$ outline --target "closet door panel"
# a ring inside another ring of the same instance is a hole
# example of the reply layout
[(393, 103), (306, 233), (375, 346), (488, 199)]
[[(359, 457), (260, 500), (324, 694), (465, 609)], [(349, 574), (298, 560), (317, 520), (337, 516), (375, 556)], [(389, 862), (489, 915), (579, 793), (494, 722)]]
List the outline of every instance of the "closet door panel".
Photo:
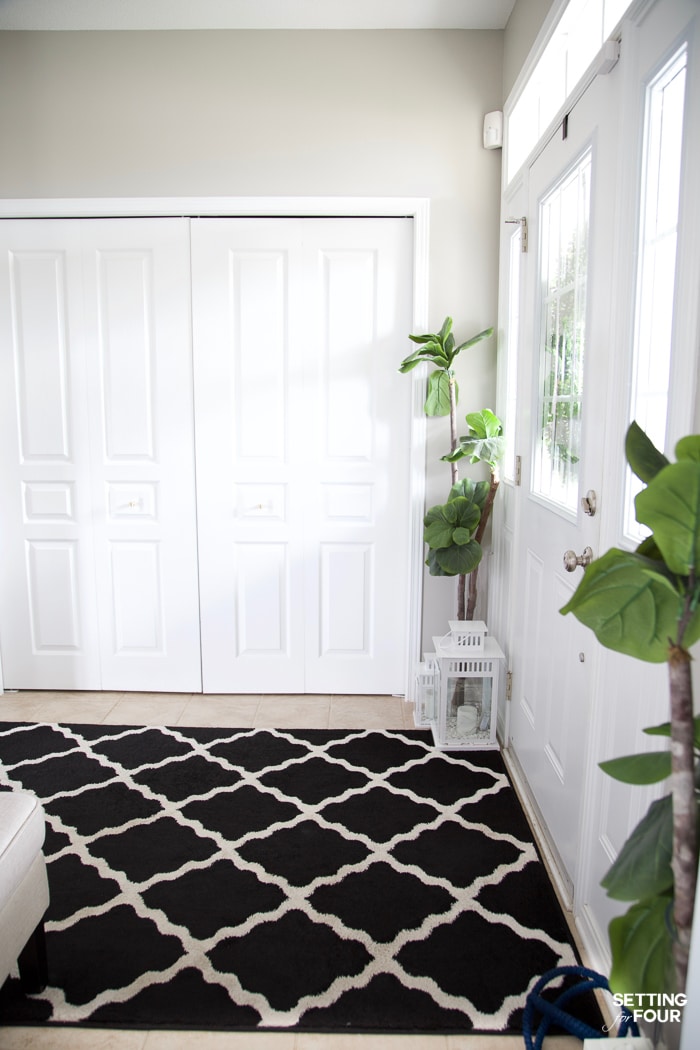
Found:
[(5, 688), (28, 689), (195, 691), (201, 689), (195, 515), (188, 219), (126, 220), (9, 220), (1, 224), (2, 254), (0, 273), (0, 407), (2, 495), (0, 506), (0, 641)]
[(408, 522), (408, 456), (410, 425), (410, 386), (396, 372), (411, 319), (411, 223), (405, 220), (355, 219), (193, 220), (193, 309), (203, 673), (205, 691), (288, 693), (401, 693), (404, 688)]
[(0, 644), (4, 688), (14, 689), (97, 689), (101, 687), (89, 477), (89, 438), (86, 409), (85, 352), (80, 234), (73, 222), (6, 221), (0, 224)]
[(188, 220), (176, 219), (95, 220), (89, 224), (83, 251), (86, 322), (95, 344), (87, 366), (89, 418), (92, 437), (91, 477), (102, 682), (104, 689), (189, 692), (201, 690), (197, 570)]
[(304, 632), (300, 467), (292, 416), (302, 380), (302, 358), (291, 336), (291, 313), (300, 299), (298, 238), (288, 232), (299, 224), (282, 224), (273, 220), (193, 220), (192, 231), (193, 317), (199, 547), (203, 680), (205, 692), (304, 692)]
[(303, 225), (303, 254), (307, 302), (312, 303), (314, 346), (307, 337), (305, 362), (306, 404), (304, 525), (306, 605), (306, 689), (311, 693), (403, 694), (407, 627), (407, 597), (411, 386), (396, 371), (412, 324), (412, 222), (399, 219), (358, 219), (350, 221), (310, 220)]

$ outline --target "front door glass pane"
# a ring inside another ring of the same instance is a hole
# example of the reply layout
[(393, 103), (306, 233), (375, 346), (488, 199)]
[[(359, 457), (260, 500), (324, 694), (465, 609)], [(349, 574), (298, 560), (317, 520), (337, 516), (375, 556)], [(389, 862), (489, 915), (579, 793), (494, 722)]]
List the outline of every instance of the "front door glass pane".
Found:
[(589, 150), (543, 199), (540, 205), (540, 333), (539, 400), (535, 441), (533, 493), (575, 514), (578, 504), (579, 468), (581, 453), (581, 426), (586, 328), (586, 296), (589, 231), (591, 166), (591, 155)]
[[(634, 343), (634, 352), (630, 419), (638, 423), (658, 448), (665, 449), (666, 439), (674, 314), (677, 244), (679, 221), (687, 58), (687, 49), (685, 44), (648, 86), (646, 94), (644, 146), (643, 150)], [(628, 469), (626, 473), (625, 504), (625, 537), (638, 544), (649, 530), (636, 522), (634, 498), (643, 485)]]

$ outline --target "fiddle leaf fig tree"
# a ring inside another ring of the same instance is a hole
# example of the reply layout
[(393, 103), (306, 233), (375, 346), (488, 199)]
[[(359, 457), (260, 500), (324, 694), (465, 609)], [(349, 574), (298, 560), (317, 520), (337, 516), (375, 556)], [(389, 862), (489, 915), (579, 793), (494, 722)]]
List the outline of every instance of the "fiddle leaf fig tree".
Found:
[(664, 992), (670, 971), (675, 974), (676, 991), (685, 992), (689, 946), (697, 880), (699, 808), (697, 766), (699, 727), (693, 713), (690, 649), (700, 635), (700, 435), (687, 436), (675, 445), (676, 462), (670, 462), (652, 443), (635, 422), (627, 432), (625, 450), (630, 467), (645, 485), (635, 500), (636, 518), (652, 532), (634, 552), (613, 548), (591, 563), (563, 613), (572, 612), (608, 648), (650, 662), (667, 662), (669, 670), (670, 722), (646, 732), (670, 737), (670, 751), (627, 756), (601, 764), (606, 773), (627, 783), (655, 783), (670, 775), (670, 794), (656, 801), (628, 839), (602, 883), (611, 898), (634, 902), (627, 912), (610, 923), (612, 959), (611, 986), (619, 992)]
[[(433, 370), (429, 373), (424, 411), (428, 417), (450, 415), (451, 452), (457, 447), (457, 409), (459, 390), (453, 367), (455, 360), (462, 351), (472, 347), (493, 334), (493, 327), (488, 328), (458, 345), (452, 332), (453, 320), (447, 316), (439, 332), (420, 335), (408, 335), (411, 341), (418, 344), (419, 348), (405, 358), (399, 368), (400, 373), (408, 373), (424, 362), (433, 366)], [(457, 467), (452, 465), (452, 483), (456, 483), (458, 479)]]
[[(456, 448), (442, 459), (453, 464), (466, 457), (473, 463), (484, 462), (489, 466), (490, 480), (486, 484), (488, 490), (481, 509), (481, 516), (474, 538), (475, 544), (481, 544), (500, 482), (500, 462), (505, 452), (505, 442), (501, 420), (489, 408), (479, 412), (467, 414), (468, 434), (460, 437)], [(464, 619), (473, 620), (477, 599), (478, 563), (468, 575), (468, 591)]]
[[(402, 362), (399, 371), (405, 374), (425, 362), (434, 368), (429, 374), (424, 411), (428, 417), (450, 415), (450, 454), (442, 458), (450, 463), (452, 487), (446, 503), (429, 509), (424, 520), (424, 537), (429, 548), (426, 560), (431, 575), (459, 576), (457, 615), (459, 619), (473, 619), (476, 600), (476, 571), (482, 556), (481, 542), (498, 484), (497, 473), (495, 484), (493, 467), (502, 431), (500, 420), (489, 410), (467, 416), (470, 434), (460, 439), (457, 435), (457, 407), (459, 391), (453, 365), (457, 356), (493, 334), (493, 328), (488, 328), (458, 345), (452, 332), (453, 320), (447, 316), (439, 332), (408, 336), (419, 347)], [(457, 462), (468, 455), (473, 463), (485, 460), (491, 468), (491, 483), (460, 482)], [(470, 581), (469, 602), (465, 601), (467, 575)]]

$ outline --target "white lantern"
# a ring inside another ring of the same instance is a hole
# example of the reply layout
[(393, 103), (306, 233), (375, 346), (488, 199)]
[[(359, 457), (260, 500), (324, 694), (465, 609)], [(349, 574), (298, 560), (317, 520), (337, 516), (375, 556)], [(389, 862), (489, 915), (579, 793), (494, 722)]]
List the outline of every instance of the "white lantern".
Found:
[(485, 625), (465, 622), (453, 622), (449, 635), (435, 640), (435, 655), (439, 670), (439, 685), (436, 717), (433, 723), (433, 731), (436, 745), (442, 749), (496, 748), (497, 711), (501, 668), (505, 656), (494, 639), (487, 637)]
[(488, 629), (484, 621), (449, 621), (450, 631), (448, 636), (449, 644), (473, 652), (483, 652), (485, 637)]
[(439, 674), (437, 661), (434, 653), (425, 654), (425, 661), (417, 665), (414, 683), (414, 694), (415, 708), (414, 719), (416, 726), (432, 726), (436, 716), (437, 706), (437, 697), (439, 686)]

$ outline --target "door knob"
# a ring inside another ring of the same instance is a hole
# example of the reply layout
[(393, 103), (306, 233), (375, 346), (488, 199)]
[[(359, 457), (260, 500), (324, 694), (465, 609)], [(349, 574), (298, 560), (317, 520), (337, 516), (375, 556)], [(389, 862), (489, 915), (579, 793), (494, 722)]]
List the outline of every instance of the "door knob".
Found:
[(577, 555), (573, 550), (567, 550), (563, 557), (563, 563), (564, 567), (567, 572), (572, 572), (579, 566), (584, 568), (589, 565), (593, 558), (593, 552), (591, 548), (586, 546), (581, 555)]

